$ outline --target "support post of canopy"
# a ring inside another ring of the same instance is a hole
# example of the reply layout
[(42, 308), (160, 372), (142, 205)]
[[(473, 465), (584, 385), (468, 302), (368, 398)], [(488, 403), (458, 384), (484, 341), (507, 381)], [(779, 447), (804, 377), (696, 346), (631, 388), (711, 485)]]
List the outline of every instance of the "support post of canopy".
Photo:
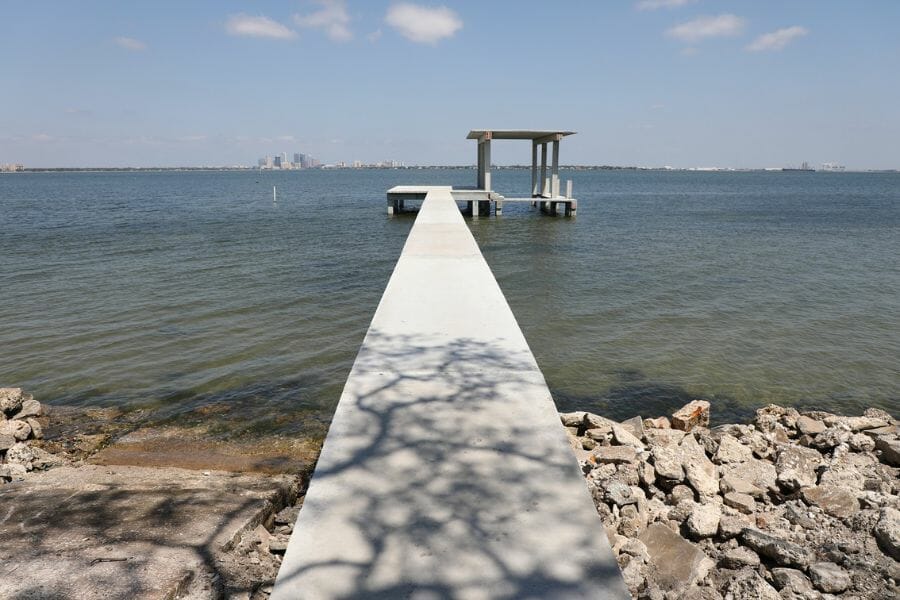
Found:
[(541, 195), (547, 195), (549, 192), (548, 186), (547, 171), (547, 143), (542, 143), (541, 146)]
[(537, 149), (538, 145), (536, 141), (532, 140), (532, 166), (531, 170), (532, 182), (532, 197), (538, 196), (537, 173)]
[(483, 157), (484, 161), (483, 174), (483, 179), (481, 189), (488, 191), (491, 191), (491, 175), (490, 171), (491, 163), (491, 140), (488, 136), (482, 144), (483, 150)]
[(559, 140), (555, 139), (552, 143), (552, 172), (551, 195), (553, 197), (557, 197), (560, 195), (559, 182)]

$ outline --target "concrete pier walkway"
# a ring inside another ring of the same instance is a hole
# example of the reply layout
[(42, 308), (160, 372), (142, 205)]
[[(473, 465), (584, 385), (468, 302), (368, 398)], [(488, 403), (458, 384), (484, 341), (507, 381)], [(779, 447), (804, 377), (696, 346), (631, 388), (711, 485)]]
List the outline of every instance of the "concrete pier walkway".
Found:
[(562, 427), (543, 376), (502, 293), (447, 187), (429, 189), (346, 383), (271, 596), (277, 600), (375, 598), (454, 599), (537, 598), (629, 598), (598, 515)]

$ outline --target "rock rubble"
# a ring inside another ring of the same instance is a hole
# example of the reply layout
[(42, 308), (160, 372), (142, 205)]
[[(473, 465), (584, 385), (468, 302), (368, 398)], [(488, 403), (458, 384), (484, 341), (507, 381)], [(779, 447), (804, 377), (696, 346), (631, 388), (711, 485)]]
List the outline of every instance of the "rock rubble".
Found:
[(620, 424), (588, 412), (560, 413), (629, 589), (635, 598), (659, 600), (679, 598), (737, 600), (747, 598), (797, 599), (864, 598), (900, 598), (900, 424), (888, 412), (870, 408), (861, 416), (842, 416), (819, 411), (804, 412), (773, 405), (758, 410), (752, 423), (709, 427), (710, 403), (697, 399), (673, 414), (671, 418), (631, 419)]
[(24, 393), (21, 388), (8, 388), (0, 388), (0, 484), (10, 481), (23, 480), (27, 472), (37, 469), (42, 470), (59, 463), (56, 457), (40, 448), (32, 447), (28, 441), (43, 438), (43, 432), (46, 422), (43, 406), (29, 394)]

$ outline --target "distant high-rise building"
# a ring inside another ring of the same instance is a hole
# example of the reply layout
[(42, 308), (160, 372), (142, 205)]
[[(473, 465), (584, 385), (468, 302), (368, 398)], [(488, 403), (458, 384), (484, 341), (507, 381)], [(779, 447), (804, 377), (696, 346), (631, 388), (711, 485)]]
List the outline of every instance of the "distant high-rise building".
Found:
[(303, 156), (299, 153), (294, 153), (293, 156), (293, 163), (297, 165), (301, 165), (301, 156)]
[(277, 154), (274, 158), (274, 167), (277, 168), (281, 168), (282, 166), (282, 156), (277, 156)]
[(267, 166), (267, 159), (268, 158), (264, 157), (258, 159), (258, 167), (263, 168)]

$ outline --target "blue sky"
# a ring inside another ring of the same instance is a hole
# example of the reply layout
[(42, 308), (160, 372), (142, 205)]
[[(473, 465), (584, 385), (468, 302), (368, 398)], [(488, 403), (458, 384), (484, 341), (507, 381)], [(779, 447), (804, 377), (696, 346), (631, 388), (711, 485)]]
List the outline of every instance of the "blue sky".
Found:
[[(0, 163), (21, 162), (29, 166), (126, 166), (254, 164), (259, 155), (308, 152), (327, 162), (393, 159), (412, 164), (469, 164), (476, 152), (464, 135), (472, 128), (561, 128), (579, 131), (562, 145), (562, 162), (584, 164), (763, 167), (829, 161), (855, 168), (900, 168), (900, 1), (674, 0), (393, 2), (374, 0), (195, 1), (191, 2), (31, 1), (4, 1), (0, 21), (3, 91), (0, 95)], [(495, 163), (528, 162), (531, 153), (525, 144), (496, 143)]]

